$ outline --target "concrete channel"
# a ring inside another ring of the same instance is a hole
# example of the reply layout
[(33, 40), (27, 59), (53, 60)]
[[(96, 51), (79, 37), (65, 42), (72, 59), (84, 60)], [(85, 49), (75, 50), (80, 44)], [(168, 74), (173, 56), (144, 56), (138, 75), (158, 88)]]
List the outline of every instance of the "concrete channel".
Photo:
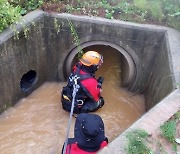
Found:
[[(5, 30), (0, 36), (0, 108), (2, 112), (10, 106), (13, 106), (19, 99), (27, 96), (46, 81), (65, 81), (70, 72), (72, 64), (78, 50), (78, 48), (69, 26), (68, 21), (72, 22), (80, 39), (79, 45), (82, 49), (91, 46), (100, 45), (109, 46), (122, 54), (122, 85), (130, 91), (143, 94), (145, 96), (146, 108), (147, 113), (144, 115), (110, 144), (108, 148), (101, 151), (109, 154), (114, 146), (119, 147), (117, 151), (123, 151), (123, 146), (126, 142), (124, 135), (127, 131), (135, 127), (141, 127), (151, 131), (148, 127), (153, 124), (155, 130), (162, 122), (167, 120), (171, 116), (180, 109), (180, 93), (179, 89), (180, 83), (180, 33), (173, 29), (159, 26), (139, 24), (93, 17), (76, 16), (67, 14), (49, 14), (39, 10), (32, 12), (25, 16), (23, 25), (14, 25), (19, 32), (19, 37), (15, 39), (14, 32), (10, 29)], [(24, 25), (28, 26), (29, 32), (26, 38), (23, 32)], [(151, 124), (144, 125), (149, 120)], [(151, 115), (156, 115), (155, 117)]]

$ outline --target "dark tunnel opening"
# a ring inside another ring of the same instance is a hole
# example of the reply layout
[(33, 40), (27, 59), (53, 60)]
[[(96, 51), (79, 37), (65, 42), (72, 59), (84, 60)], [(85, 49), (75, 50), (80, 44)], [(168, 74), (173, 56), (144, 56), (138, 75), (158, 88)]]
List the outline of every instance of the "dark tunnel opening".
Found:
[(29, 71), (22, 76), (20, 83), (20, 87), (22, 91), (26, 92), (30, 90), (31, 88), (35, 83), (37, 78), (37, 74), (36, 71), (32, 70)]
[[(133, 61), (129, 55), (129, 57), (125, 56), (124, 55), (121, 51), (108, 45), (102, 45), (96, 44), (94, 45), (86, 46), (82, 49), (85, 53), (86, 52), (91, 50), (96, 51), (103, 55), (111, 54), (112, 52), (116, 52), (118, 57), (119, 57), (119, 62), (121, 74), (121, 78), (120, 79), (122, 84), (120, 85), (127, 88), (132, 85), (130, 84), (132, 83), (136, 73), (135, 69), (135, 65), (133, 62)], [(78, 49), (73, 49), (67, 57), (64, 64), (64, 74), (66, 81), (71, 72), (72, 68), (78, 60)], [(104, 63), (105, 61), (107, 59), (104, 59)]]

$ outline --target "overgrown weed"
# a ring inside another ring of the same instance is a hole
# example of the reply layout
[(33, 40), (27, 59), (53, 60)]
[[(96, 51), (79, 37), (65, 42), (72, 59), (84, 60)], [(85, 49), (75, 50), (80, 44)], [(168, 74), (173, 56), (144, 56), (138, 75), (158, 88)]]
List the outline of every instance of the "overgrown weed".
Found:
[[(9, 3), (6, 7), (8, 6), (11, 10), (7, 11), (9, 9), (1, 9), (0, 15), (3, 16), (0, 27), (0, 33), (7, 27), (13, 23), (17, 23), (19, 14), (24, 15), (31, 11), (32, 11), (40, 7), (45, 11), (66, 12), (74, 14), (83, 15), (94, 16), (98, 16), (110, 19), (115, 19), (128, 21), (141, 23), (156, 24), (167, 26), (180, 30), (180, 1), (178, 0), (120, 0), (122, 1), (116, 0), (99, 0), (101, 1), (91, 0), (86, 1), (84, 0), (60, 0), (62, 1), (56, 0), (31, 0), (27, 1), (23, 0), (0, 0), (3, 4), (4, 2)], [(15, 16), (11, 14), (14, 12)], [(7, 13), (8, 17), (5, 16)]]
[(176, 153), (177, 151), (177, 145), (175, 141), (176, 139), (176, 126), (178, 121), (179, 123), (180, 119), (180, 111), (179, 111), (175, 113), (174, 116), (162, 125), (161, 124), (161, 128), (160, 126), (162, 136), (166, 138), (168, 142), (172, 143), (172, 148)]
[(147, 132), (145, 130), (137, 129), (135, 130), (134, 130), (130, 132), (127, 132), (129, 133), (125, 136), (128, 138), (128, 144), (126, 148), (127, 153), (130, 154), (152, 154), (152, 152), (150, 148), (148, 146), (147, 148), (146, 141), (147, 137), (149, 136)]

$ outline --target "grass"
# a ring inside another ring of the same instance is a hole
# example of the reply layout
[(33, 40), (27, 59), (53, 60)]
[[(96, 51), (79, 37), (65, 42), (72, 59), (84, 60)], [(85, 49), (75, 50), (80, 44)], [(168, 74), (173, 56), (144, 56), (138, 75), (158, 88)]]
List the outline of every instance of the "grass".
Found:
[[(131, 131), (127, 133), (126, 137), (128, 140), (127, 147), (126, 145), (125, 149), (128, 154), (151, 154), (154, 152), (158, 152), (163, 154), (167, 154), (168, 153), (166, 150), (166, 144), (168, 144), (164, 141), (167, 140), (169, 143), (169, 145), (172, 145), (172, 151), (174, 151), (174, 153), (177, 153), (177, 145), (176, 140), (175, 142), (177, 136), (176, 132), (177, 126), (180, 122), (180, 111), (178, 111), (167, 121), (162, 125), (160, 126), (161, 134), (162, 137), (160, 139), (158, 136), (157, 140), (154, 141), (154, 138), (150, 138), (152, 137), (144, 130), (138, 129)], [(157, 143), (157, 148), (153, 148), (153, 145), (156, 141)], [(150, 146), (151, 148), (148, 147)]]
[(170, 121), (166, 122), (159, 128), (161, 128), (162, 134), (170, 143), (174, 143), (176, 130), (176, 124), (175, 120)]
[(175, 113), (175, 119), (177, 122), (180, 121), (180, 111), (179, 111)]
[(128, 144), (126, 148), (127, 153), (130, 154), (152, 154), (151, 149), (147, 147), (146, 142), (147, 137), (149, 136), (147, 132), (143, 130), (139, 129), (135, 130), (134, 130), (128, 133), (126, 137), (128, 138)]
[[(45, 10), (49, 11), (62, 12), (66, 12), (74, 14), (83, 15), (94, 16), (98, 16), (110, 19), (118, 19), (127, 21), (143, 23), (156, 24), (163, 25), (175, 28), (179, 30), (180, 30), (180, 1), (178, 0), (124, 0), (99, 0), (101, 1), (91, 0), (87, 1), (81, 0), (69, 0), (68, 2), (64, 0), (60, 1), (56, 0), (49, 0), (44, 3), (44, 4), (42, 8)], [(62, 8), (59, 8), (53, 6), (58, 3), (59, 7), (63, 6), (63, 10)], [(46, 3), (49, 3), (47, 7)], [(52, 8), (50, 4), (53, 4)], [(53, 7), (56, 8), (53, 11)]]
[[(148, 16), (151, 18), (153, 18), (158, 21), (162, 21), (163, 15), (162, 9), (161, 6), (161, 2), (157, 0), (156, 2), (155, 2), (151, 0), (152, 1), (142, 0), (134, 0), (134, 4), (135, 8), (139, 9), (142, 12), (146, 13), (145, 19), (149, 17)], [(150, 6), (152, 7), (149, 7)]]
[(166, 138), (168, 141), (168, 142), (172, 143), (172, 148), (176, 153), (177, 149), (177, 146), (175, 141), (176, 137), (176, 125), (178, 121), (179, 123), (180, 119), (180, 111), (178, 111), (178, 112), (174, 114), (174, 115), (170, 120), (166, 122), (160, 127), (162, 136)]
[[(180, 0), (120, 0), (122, 1), (116, 0), (70, 0), (39, 0), (41, 1), (33, 0), (26, 1), (24, 0), (9, 0), (11, 1), (4, 0), (0, 0), (1, 5), (3, 6), (0, 12), (0, 16), (3, 16), (0, 26), (0, 32), (1, 32), (10, 25), (17, 22), (20, 15), (24, 15), (31, 11), (32, 11), (38, 8), (41, 8), (46, 11), (62, 12), (66, 12), (79, 15), (98, 16), (110, 19), (114, 19), (134, 22), (151, 24), (162, 25), (174, 28), (180, 30)], [(5, 14), (7, 16), (4, 18)], [(3, 2), (8, 2), (6, 3)], [(7, 8), (8, 5), (8, 10)]]

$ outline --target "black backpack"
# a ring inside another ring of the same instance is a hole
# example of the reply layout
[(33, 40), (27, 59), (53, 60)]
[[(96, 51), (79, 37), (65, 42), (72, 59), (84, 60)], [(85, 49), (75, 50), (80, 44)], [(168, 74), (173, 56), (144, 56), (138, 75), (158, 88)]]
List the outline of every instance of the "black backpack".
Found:
[(80, 73), (80, 69), (78, 66), (77, 69), (75, 72), (71, 73), (70, 77), (69, 77), (67, 86), (66, 86), (62, 88), (61, 99), (63, 109), (69, 112), (71, 111), (72, 102), (73, 98), (72, 93), (73, 95), (73, 85), (75, 84), (74, 77), (78, 78), (77, 81), (77, 83), (79, 86), (78, 92), (75, 94), (80, 93), (83, 95), (79, 97), (82, 99), (78, 99), (78, 96), (76, 95), (74, 104), (74, 108), (73, 113), (77, 113), (76, 114), (80, 113), (80, 110), (82, 106), (84, 101), (82, 97), (82, 96), (86, 96), (86, 95), (82, 88), (81, 88), (82, 86), (80, 82), (83, 80), (90, 78), (91, 78), (93, 77), (89, 74), (85, 74), (81, 75)]

